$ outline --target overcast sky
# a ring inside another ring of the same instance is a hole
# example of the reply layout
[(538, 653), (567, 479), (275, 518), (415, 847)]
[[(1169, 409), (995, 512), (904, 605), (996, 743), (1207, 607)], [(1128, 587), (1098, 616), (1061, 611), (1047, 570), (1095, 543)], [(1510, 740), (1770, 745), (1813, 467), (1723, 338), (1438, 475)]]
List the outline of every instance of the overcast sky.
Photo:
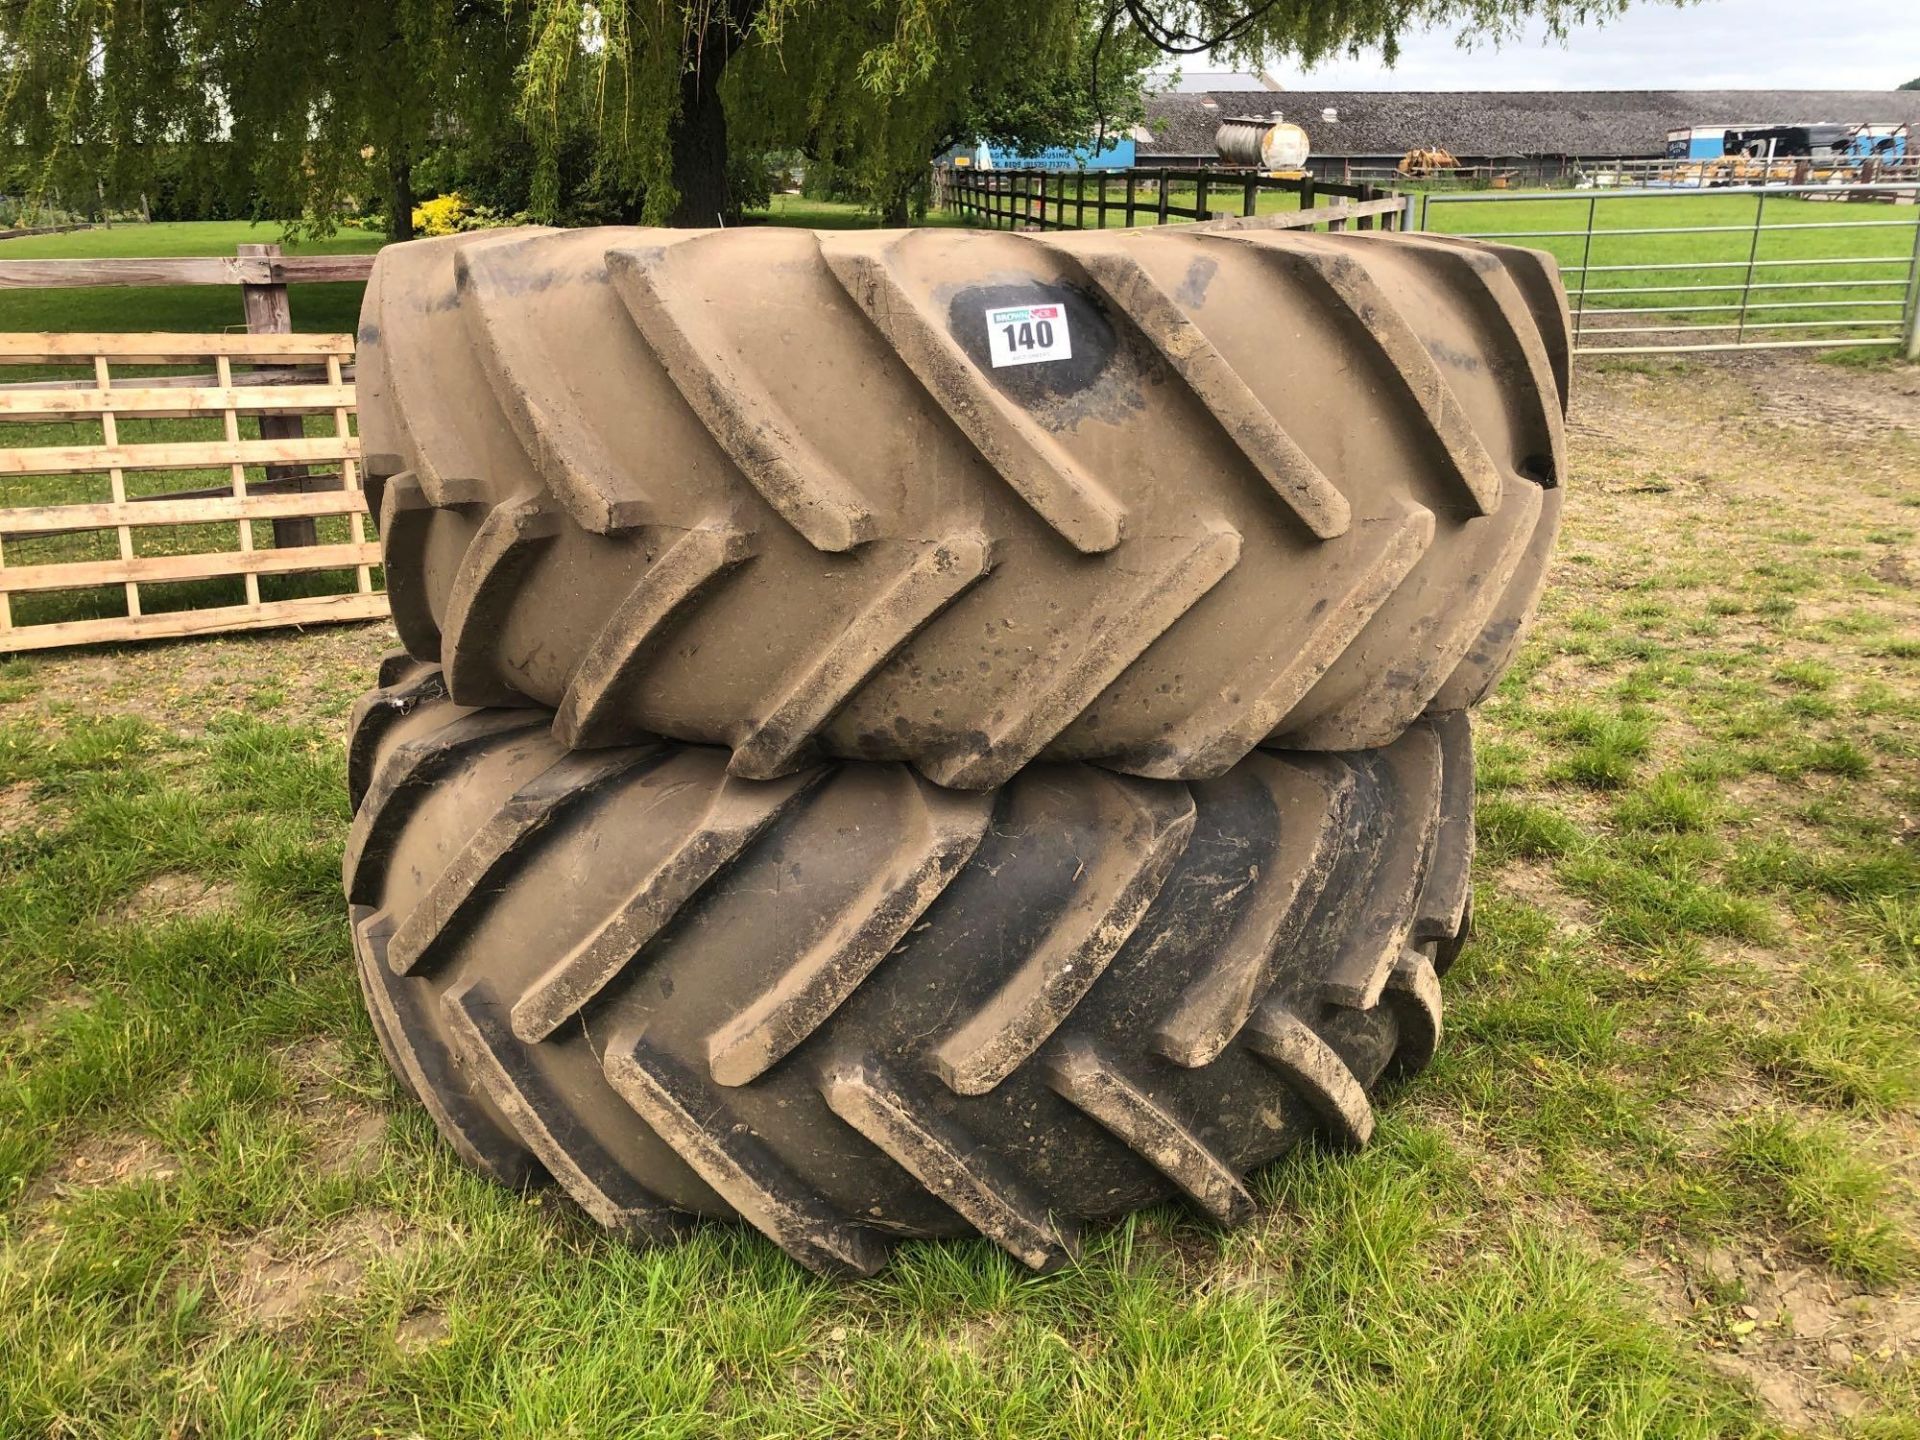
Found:
[(1615, 21), (1574, 31), (1565, 44), (1548, 41), (1537, 25), (1522, 40), (1502, 48), (1459, 49), (1454, 29), (1406, 36), (1397, 68), (1384, 69), (1377, 54), (1358, 61), (1331, 62), (1308, 72), (1281, 62), (1270, 68), (1288, 87), (1328, 89), (1524, 89), (1769, 88), (1886, 90), (1920, 76), (1920, 0), (1842, 0), (1829, 4), (1809, 4), (1804, 0), (1707, 0), (1682, 8), (1653, 3), (1637, 5)]

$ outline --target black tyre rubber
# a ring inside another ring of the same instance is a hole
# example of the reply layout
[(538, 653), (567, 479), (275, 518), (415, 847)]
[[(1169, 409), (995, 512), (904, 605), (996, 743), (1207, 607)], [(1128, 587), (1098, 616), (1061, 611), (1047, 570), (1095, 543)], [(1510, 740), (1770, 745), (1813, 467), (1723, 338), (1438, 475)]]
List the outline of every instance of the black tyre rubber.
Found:
[[(1215, 777), (1256, 747), (1352, 751), (1390, 743), (1423, 712), (1468, 708), (1499, 678), (1535, 605), (1560, 517), (1568, 326), (1551, 256), (1426, 236), (1322, 235), (1198, 226), (1053, 236), (949, 231), (511, 231), (418, 242), (382, 251), (366, 296), (357, 372), (362, 432), (396, 622), (412, 655), (441, 663), (462, 704), (552, 706), (556, 735), (577, 749), (662, 737), (728, 746), (735, 775), (773, 779), (827, 756), (905, 761), (940, 785), (991, 789), (1033, 759), (1086, 761), (1154, 779)], [(995, 305), (1057, 304), (1074, 339), (1070, 360), (996, 367), (984, 318)]]
[(872, 1272), (894, 1237), (982, 1233), (1037, 1269), (1069, 1256), (1075, 1220), (1117, 1214), (1181, 1193), (1223, 1224), (1251, 1213), (1242, 1177), (1316, 1130), (1359, 1144), (1374, 1126), (1370, 1095), (1383, 1076), (1424, 1066), (1441, 1036), (1439, 981), (1465, 933), (1472, 838), (1471, 738), (1464, 713), (1428, 717), (1378, 753), (1252, 756), (1221, 778), (1193, 783), (1133, 779), (1088, 766), (1034, 766), (992, 794), (938, 789), (899, 765), (820, 766), (773, 782), (729, 777), (724, 750), (676, 745), (568, 753), (534, 711), (456, 707), (438, 670), (398, 658), (355, 712), (349, 773), (357, 811), (343, 870), (361, 976), (377, 1029), (395, 1068), (465, 1158), (509, 1184), (551, 1175), (601, 1224), (641, 1237), (666, 1235), (676, 1214), (744, 1217), (811, 1269)]

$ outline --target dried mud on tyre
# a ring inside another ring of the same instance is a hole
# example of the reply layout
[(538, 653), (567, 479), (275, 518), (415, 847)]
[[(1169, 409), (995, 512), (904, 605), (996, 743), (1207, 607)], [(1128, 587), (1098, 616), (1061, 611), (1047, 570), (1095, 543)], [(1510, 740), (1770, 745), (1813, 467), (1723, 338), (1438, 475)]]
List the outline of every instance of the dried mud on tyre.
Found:
[(902, 765), (815, 766), (769, 782), (729, 775), (724, 750), (677, 744), (569, 753), (534, 712), (456, 706), (439, 669), (396, 659), (355, 712), (349, 768), (356, 813), (343, 871), (363, 983), (387, 1055), (464, 1157), (509, 1184), (546, 1173), (603, 1226), (639, 1237), (668, 1237), (682, 1215), (744, 1218), (813, 1270), (871, 1273), (896, 1237), (981, 1233), (1040, 1270), (1072, 1254), (1075, 1224), (1181, 1195), (1226, 1225), (1251, 1214), (1244, 1175), (1316, 1131), (1348, 1144), (1369, 1138), (1378, 1083), (1427, 1063), (1441, 1035), (1440, 979), (1465, 928), (1472, 836), (1471, 742), (1465, 714), (1426, 717), (1376, 753), (1253, 755), (1222, 777), (1189, 783), (1140, 779), (1079, 765), (1036, 765), (991, 794), (939, 789)]
[[(366, 296), (359, 355), (360, 422), (395, 618), (410, 653), (441, 664), (461, 704), (551, 706), (562, 744), (593, 749), (659, 736), (729, 747), (734, 775), (774, 779), (828, 756), (905, 762), (942, 786), (991, 789), (1031, 761), (1086, 761), (1150, 779), (1219, 777), (1257, 745), (1344, 752), (1392, 743), (1423, 713), (1468, 707), (1499, 678), (1535, 605), (1560, 515), (1567, 349), (1565, 302), (1549, 255), (1421, 236), (1320, 235), (1205, 226), (1053, 236), (949, 231), (510, 231), (417, 242), (382, 251)], [(1055, 312), (1071, 354), (1042, 364), (995, 364), (988, 317), (1035, 304)]]

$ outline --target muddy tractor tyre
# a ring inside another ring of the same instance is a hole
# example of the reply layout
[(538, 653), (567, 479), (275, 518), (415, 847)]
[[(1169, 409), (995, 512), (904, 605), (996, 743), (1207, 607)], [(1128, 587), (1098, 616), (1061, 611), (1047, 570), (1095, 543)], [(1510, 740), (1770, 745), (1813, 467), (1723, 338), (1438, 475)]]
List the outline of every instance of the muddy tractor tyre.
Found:
[(1464, 932), (1472, 838), (1469, 722), (1459, 711), (1418, 720), (1376, 753), (1258, 755), (1206, 782), (1146, 781), (1083, 765), (1035, 765), (993, 793), (939, 789), (901, 764), (818, 765), (769, 782), (730, 776), (723, 749), (675, 744), (568, 752), (535, 711), (456, 707), (438, 669), (400, 660), (357, 709), (349, 762), (356, 812), (343, 869), (360, 971), (377, 1031), (395, 1068), (462, 1156), (508, 1184), (552, 1177), (600, 1224), (640, 1238), (665, 1237), (684, 1216), (741, 1217), (819, 1272), (873, 1272), (892, 1238), (982, 1233), (1036, 1269), (1070, 1256), (1075, 1224), (1181, 1195), (1222, 1224), (1253, 1212), (1243, 1176), (1317, 1130), (1340, 1144), (1367, 1140), (1378, 1083), (1426, 1064), (1442, 1033), (1439, 981)]
[[(941, 786), (991, 789), (1031, 760), (1088, 761), (1143, 778), (1219, 777), (1257, 745), (1338, 752), (1390, 744), (1422, 713), (1467, 708), (1500, 676), (1535, 605), (1560, 515), (1568, 347), (1565, 302), (1549, 255), (1423, 236), (1325, 235), (1213, 226), (1049, 236), (1010, 233), (606, 230), (489, 232), (389, 247), (379, 256), (363, 309), (357, 384), (370, 499), (378, 512), (395, 621), (412, 656), (442, 664), (454, 699), (475, 706), (545, 705), (570, 749), (665, 737), (729, 747), (733, 775), (776, 779), (826, 756), (906, 762)], [(1029, 349), (1006, 315), (1038, 314)]]

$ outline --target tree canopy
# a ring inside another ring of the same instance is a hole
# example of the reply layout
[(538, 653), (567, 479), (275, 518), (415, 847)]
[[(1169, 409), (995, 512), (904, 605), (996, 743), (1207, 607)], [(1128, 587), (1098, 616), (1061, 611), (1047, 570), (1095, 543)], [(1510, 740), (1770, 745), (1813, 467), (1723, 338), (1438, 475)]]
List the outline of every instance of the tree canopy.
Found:
[(871, 205), (898, 219), (912, 202), (932, 154), (972, 134), (1032, 144), (1076, 144), (1137, 117), (1140, 76), (1152, 56), (1209, 52), (1232, 63), (1287, 55), (1304, 62), (1378, 45), (1390, 56), (1406, 27), (1446, 22), (1499, 38), (1532, 15), (1556, 30), (1623, 10), (1628, 0), (8, 0), (0, 6), (0, 125), (7, 141), (6, 188), (126, 203), (158, 193), (190, 205), (326, 227), (358, 205), (388, 214), (394, 234), (407, 233), (416, 167), (450, 153), (511, 173), (536, 217), (557, 217), (585, 191), (608, 217), (709, 225), (738, 213), (741, 154), (793, 148), (845, 175)]

